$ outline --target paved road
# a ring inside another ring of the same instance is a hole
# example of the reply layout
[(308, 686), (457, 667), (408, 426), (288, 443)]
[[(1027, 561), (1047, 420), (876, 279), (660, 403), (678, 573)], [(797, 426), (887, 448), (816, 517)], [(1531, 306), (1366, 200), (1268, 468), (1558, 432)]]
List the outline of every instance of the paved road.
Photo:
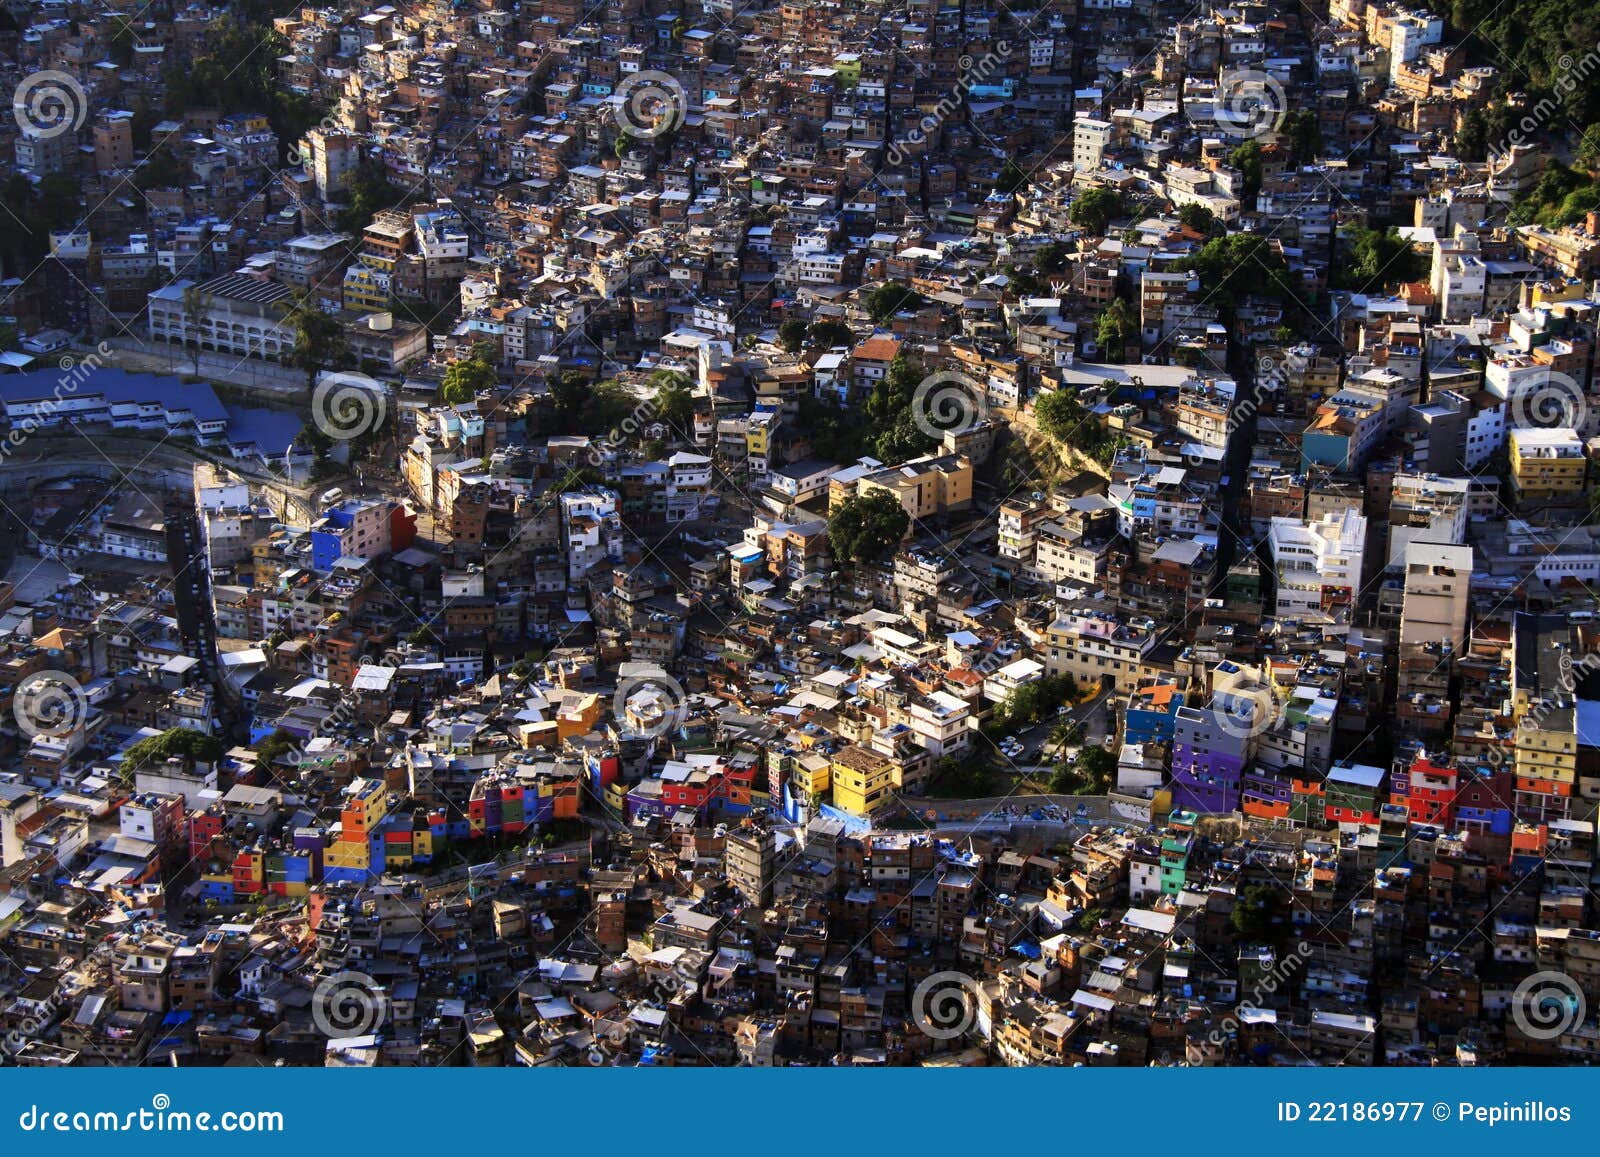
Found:
[[(235, 356), (201, 352), (198, 373), (189, 352), (147, 343), (124, 337), (109, 339), (105, 343), (111, 352), (107, 360), (111, 364), (128, 371), (195, 376), (269, 396), (275, 399), (305, 402), (307, 398), (304, 372), (255, 359), (241, 359)], [(80, 353), (94, 352), (90, 347)]]
[[(1056, 716), (1015, 732), (1015, 736), (1024, 743), (1021, 753), (1013, 757), (1003, 755), (1006, 762), (1013, 766), (1006, 770), (1049, 773), (1056, 754), (1056, 747), (1050, 743), (1050, 738), (1062, 716)], [(1082, 726), (1088, 741), (1092, 743), (1102, 742), (1108, 732), (1107, 708), (1113, 697), (1112, 692), (1103, 688), (1092, 699), (1076, 705), (1067, 713), (1067, 717)]]
[(1096, 825), (1110, 824), (1144, 827), (1150, 824), (1148, 805), (1128, 797), (1043, 795), (1002, 797), (974, 800), (909, 800), (907, 810), (930, 824), (937, 832), (962, 834), (1006, 829), (1019, 825), (1056, 829), (1064, 833)]
[(208, 565), (199, 525), (192, 503), (184, 496), (174, 495), (165, 512), (169, 568), (174, 576), (172, 590), (178, 620), (187, 654), (199, 660), (206, 678), (214, 680), (217, 673), (215, 622), (210, 590)]
[[(124, 432), (96, 430), (91, 433), (41, 431), (28, 436), (15, 453), (0, 457), (0, 471), (36, 470), (38, 465), (64, 463), (91, 468), (111, 466), (127, 471), (137, 467), (153, 472), (189, 467), (202, 462), (217, 464), (250, 482), (288, 492), (302, 501), (310, 498), (314, 492), (340, 485), (340, 478), (331, 478), (306, 487), (292, 484), (256, 465), (219, 454), (207, 454), (181, 442), (144, 438)], [(85, 440), (92, 440), (92, 448), (84, 445)]]

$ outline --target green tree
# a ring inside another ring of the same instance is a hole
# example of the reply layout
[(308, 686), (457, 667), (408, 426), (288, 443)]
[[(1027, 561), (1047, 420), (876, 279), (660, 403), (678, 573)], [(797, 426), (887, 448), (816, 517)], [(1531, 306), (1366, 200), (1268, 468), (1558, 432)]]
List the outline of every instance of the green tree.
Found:
[(592, 386), (591, 381), (578, 371), (566, 370), (558, 373), (548, 380), (547, 385), (554, 412), (554, 417), (557, 431), (573, 433)]
[(446, 369), (441, 382), (440, 397), (446, 404), (459, 405), (474, 401), (480, 392), (493, 390), (498, 383), (498, 373), (492, 348), (488, 343), (478, 343), (473, 348), (468, 357), (455, 361)]
[(277, 79), (278, 60), (291, 49), (287, 40), (270, 26), (272, 17), (279, 14), (266, 5), (232, 5), (230, 14), (215, 20), (207, 27), (200, 50), (192, 54), (175, 52), (163, 76), (167, 111), (175, 116), (196, 107), (218, 107), (225, 113), (264, 113), (282, 148), (294, 144), (324, 113), (313, 101), (282, 86)]
[(260, 763), (269, 766), (298, 748), (297, 740), (293, 734), (282, 728), (278, 728), (255, 744), (255, 750), (259, 758)]
[(1050, 241), (1036, 251), (1034, 255), (1034, 264), (1036, 269), (1045, 274), (1059, 273), (1065, 270), (1067, 262), (1065, 250), (1058, 242)]
[(344, 206), (336, 216), (336, 224), (342, 232), (359, 234), (371, 223), (378, 212), (399, 207), (406, 200), (406, 191), (389, 181), (386, 170), (381, 163), (364, 157), (351, 174), (344, 196)]
[(1230, 152), (1228, 158), (1229, 165), (1241, 174), (1240, 202), (1246, 207), (1253, 209), (1263, 181), (1262, 149), (1258, 140), (1253, 138), (1245, 141)]
[(1250, 233), (1236, 233), (1210, 239), (1186, 264), (1187, 268), (1199, 274), (1204, 292), (1222, 308), (1230, 308), (1242, 295), (1255, 294), (1283, 299), (1293, 298), (1287, 280), (1287, 267), (1284, 258), (1267, 237)]
[(1286, 113), (1277, 131), (1287, 140), (1292, 162), (1296, 165), (1307, 165), (1315, 162), (1322, 147), (1322, 138), (1317, 111), (1310, 109), (1301, 109)]
[(1208, 207), (1195, 203), (1188, 203), (1179, 207), (1177, 214), (1179, 220), (1182, 225), (1203, 235), (1209, 235), (1215, 224), (1215, 215)]
[(172, 757), (181, 757), (209, 763), (219, 759), (226, 749), (220, 740), (188, 728), (175, 727), (134, 743), (126, 750), (118, 774), (126, 781), (131, 780), (134, 772), (147, 765), (164, 762)]
[(661, 372), (651, 376), (656, 389), (651, 402), (657, 419), (664, 423), (679, 436), (687, 440), (692, 440), (695, 403), (688, 380), (679, 373)]
[(1600, 169), (1600, 121), (1587, 126), (1581, 136), (1575, 155), (1575, 160), (1580, 168), (1593, 175)]
[(997, 178), (994, 186), (997, 191), (1008, 194), (1013, 194), (1027, 182), (1027, 175), (1014, 158), (1007, 157)]
[(1075, 391), (1068, 389), (1058, 389), (1044, 394), (1034, 402), (1035, 419), (1041, 431), (1058, 443), (1071, 447), (1103, 464), (1108, 464), (1113, 460), (1119, 441), (1109, 435), (1100, 419), (1082, 404)]
[(913, 404), (916, 390), (921, 380), (921, 369), (902, 354), (895, 357), (882, 381), (878, 383), (866, 400), (865, 408), (873, 454), (882, 462), (899, 463), (926, 452), (936, 441), (919, 426)]
[(1489, 142), (1486, 116), (1481, 108), (1471, 107), (1460, 113), (1454, 139), (1454, 147), (1460, 159), (1475, 162), (1485, 161)]
[(901, 503), (891, 494), (882, 490), (874, 490), (864, 495), (857, 495), (845, 500), (828, 519), (829, 540), (835, 558), (844, 563), (875, 561), (890, 553), (901, 543), (910, 527), (910, 518)]
[[(1489, 61), (1527, 97), (1527, 107), (1539, 107), (1540, 100), (1554, 100), (1562, 115), (1552, 118), (1548, 127), (1553, 130), (1568, 119), (1579, 126), (1600, 120), (1600, 92), (1587, 73), (1574, 74), (1574, 58), (1600, 40), (1600, 13), (1576, 0), (1522, 0), (1505, 6), (1492, 0), (1434, 0), (1430, 7), (1445, 17), (1452, 26), (1447, 37), (1461, 40), (1477, 59)], [(1571, 85), (1580, 76), (1589, 82)], [(1490, 140), (1505, 139), (1491, 134)]]
[(1141, 342), (1138, 320), (1130, 306), (1122, 298), (1117, 298), (1100, 314), (1096, 324), (1096, 342), (1106, 360), (1114, 362), (1125, 362), (1129, 346), (1137, 348)]
[(1275, 942), (1283, 938), (1288, 931), (1284, 898), (1280, 890), (1270, 885), (1249, 885), (1236, 901), (1230, 917), (1230, 923), (1234, 931), (1245, 940), (1256, 942)]
[(803, 348), (806, 334), (806, 325), (800, 318), (788, 318), (780, 326), (778, 332), (779, 343), (789, 354), (797, 353)]
[[(628, 416), (639, 409), (639, 400), (632, 390), (617, 381), (608, 379), (597, 384), (590, 393), (576, 432), (593, 435), (609, 431), (620, 426)], [(668, 386), (669, 396), (681, 393), (673, 387)], [(692, 408), (689, 429), (692, 435)]]
[(961, 758), (949, 756), (941, 758), (935, 765), (929, 781), (930, 794), (938, 798), (963, 799), (984, 798), (995, 794), (1000, 786), (1000, 778), (994, 765), (992, 752), (975, 750)]
[(1120, 196), (1116, 191), (1104, 186), (1097, 186), (1085, 190), (1078, 194), (1071, 207), (1069, 218), (1072, 223), (1079, 225), (1093, 235), (1103, 236), (1112, 220), (1122, 214), (1124, 210)]
[(310, 292), (299, 294), (283, 319), (294, 330), (295, 340), (288, 358), (289, 364), (305, 371), (308, 391), (315, 385), (317, 372), (334, 368), (345, 356), (347, 348), (343, 326), (318, 305)]
[(1417, 280), (1426, 273), (1426, 258), (1416, 253), (1395, 228), (1381, 229), (1354, 227), (1340, 234), (1341, 260), (1336, 262), (1330, 280), (1335, 287), (1364, 293), (1380, 291), (1390, 285)]
[(886, 281), (868, 292), (862, 302), (875, 323), (882, 324), (888, 321), (901, 311), (919, 309), (924, 303), (924, 298), (907, 284), (894, 281)]
[(192, 372), (198, 376), (201, 347), (200, 336), (202, 322), (211, 306), (210, 296), (202, 290), (198, 282), (184, 287), (181, 298), (181, 306), (185, 329), (185, 345), (190, 351)]
[(797, 425), (809, 441), (811, 452), (818, 457), (837, 462), (855, 462), (869, 451), (868, 432), (858, 412), (847, 411), (831, 401), (806, 395), (799, 399)]
[(1084, 785), (1077, 794), (1106, 794), (1114, 786), (1118, 759), (1099, 744), (1089, 744), (1082, 748), (1074, 764)]
[(851, 346), (854, 342), (854, 336), (847, 324), (835, 319), (824, 319), (813, 323), (810, 330), (810, 337), (812, 346), (828, 349), (840, 346)]

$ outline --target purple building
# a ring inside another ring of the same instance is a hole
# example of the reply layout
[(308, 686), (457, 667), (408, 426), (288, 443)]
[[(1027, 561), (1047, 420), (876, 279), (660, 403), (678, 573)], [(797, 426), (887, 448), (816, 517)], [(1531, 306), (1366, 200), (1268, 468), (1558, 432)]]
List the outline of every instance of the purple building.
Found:
[(1246, 761), (1248, 736), (1222, 726), (1214, 709), (1185, 707), (1176, 711), (1172, 751), (1173, 807), (1201, 813), (1229, 813), (1238, 810), (1243, 767)]

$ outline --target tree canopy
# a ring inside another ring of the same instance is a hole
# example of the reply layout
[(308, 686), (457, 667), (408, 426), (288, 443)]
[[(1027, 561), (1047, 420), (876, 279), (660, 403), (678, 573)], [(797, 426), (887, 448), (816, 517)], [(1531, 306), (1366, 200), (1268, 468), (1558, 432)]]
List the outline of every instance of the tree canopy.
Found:
[(778, 332), (778, 339), (781, 346), (789, 353), (798, 353), (804, 346), (806, 335), (806, 326), (803, 320), (796, 318), (788, 318), (780, 326)]
[(478, 343), (467, 358), (458, 360), (447, 367), (442, 380), (440, 394), (443, 401), (452, 405), (459, 405), (474, 401), (480, 392), (493, 389), (499, 381), (492, 348), (486, 343)]
[(295, 340), (287, 360), (306, 374), (308, 389), (314, 386), (317, 372), (336, 367), (348, 352), (343, 326), (323, 309), (308, 292), (298, 297), (283, 319), (294, 330)]
[(925, 299), (908, 285), (894, 281), (887, 281), (869, 290), (862, 302), (875, 323), (882, 324), (904, 310), (913, 310), (919, 308), (925, 303)]
[(912, 401), (921, 379), (920, 370), (902, 354), (895, 358), (882, 381), (875, 386), (865, 403), (872, 452), (882, 463), (897, 464), (926, 452), (935, 442), (918, 424)]
[(910, 526), (910, 518), (901, 503), (891, 494), (882, 490), (874, 490), (864, 495), (857, 495), (847, 499), (835, 510), (828, 520), (829, 541), (835, 558), (844, 563), (875, 561), (892, 552), (902, 541)]
[(810, 334), (812, 345), (826, 349), (838, 346), (850, 346), (854, 341), (854, 336), (847, 324), (835, 319), (823, 319), (812, 324)]
[(1413, 251), (1395, 228), (1380, 229), (1356, 227), (1342, 234), (1340, 240), (1341, 260), (1335, 262), (1330, 281), (1335, 288), (1348, 289), (1358, 292), (1377, 292), (1390, 285), (1414, 281), (1426, 275), (1426, 259)]
[(1287, 267), (1281, 252), (1273, 248), (1269, 238), (1258, 234), (1235, 233), (1210, 239), (1187, 263), (1187, 268), (1199, 274), (1204, 294), (1222, 307), (1231, 307), (1242, 295), (1257, 294), (1283, 299), (1293, 298), (1287, 280)]
[(1070, 447), (1104, 464), (1109, 464), (1114, 457), (1118, 442), (1117, 438), (1109, 434), (1102, 422), (1082, 404), (1075, 391), (1068, 389), (1059, 389), (1042, 394), (1034, 403), (1035, 420), (1041, 431), (1057, 443)]
[(1253, 208), (1262, 183), (1263, 176), (1262, 161), (1262, 149), (1258, 140), (1253, 138), (1245, 141), (1230, 152), (1228, 158), (1229, 165), (1240, 172), (1241, 178), (1240, 201), (1247, 208)]
[(1236, 901), (1229, 920), (1233, 930), (1247, 941), (1275, 941), (1287, 934), (1287, 928), (1284, 898), (1280, 890), (1270, 885), (1249, 885)]
[(1533, 188), (1521, 196), (1513, 207), (1508, 219), (1513, 224), (1536, 224), (1553, 228), (1577, 223), (1600, 202), (1600, 184), (1584, 172), (1575, 171), (1556, 161), (1550, 161)]
[(1139, 323), (1130, 306), (1122, 298), (1116, 298), (1098, 317), (1096, 327), (1096, 342), (1104, 359), (1110, 362), (1121, 362), (1125, 360), (1129, 346), (1138, 348), (1140, 339)]
[(202, 762), (214, 762), (227, 750), (221, 740), (188, 728), (175, 727), (136, 742), (126, 750), (120, 769), (122, 776), (127, 777), (144, 766), (161, 763), (172, 757), (187, 757)]
[(316, 103), (276, 82), (278, 59), (290, 50), (287, 40), (271, 27), (269, 14), (253, 17), (246, 8), (236, 8), (230, 15), (219, 17), (208, 27), (203, 49), (187, 59), (178, 58), (164, 73), (167, 112), (179, 115), (194, 107), (216, 107), (227, 113), (264, 113), (284, 150), (300, 138), (323, 114)]
[(1116, 191), (1104, 186), (1097, 186), (1081, 191), (1073, 201), (1069, 215), (1070, 222), (1081, 226), (1092, 234), (1103, 235), (1112, 220), (1124, 212), (1120, 195)]

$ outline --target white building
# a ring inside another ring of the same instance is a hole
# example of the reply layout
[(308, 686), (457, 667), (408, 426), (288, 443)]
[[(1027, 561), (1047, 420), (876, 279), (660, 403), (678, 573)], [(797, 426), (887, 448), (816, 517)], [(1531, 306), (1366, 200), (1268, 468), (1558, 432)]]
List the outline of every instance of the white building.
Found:
[(1309, 524), (1296, 518), (1273, 517), (1269, 537), (1277, 578), (1276, 615), (1291, 617), (1353, 604), (1360, 589), (1367, 527), (1366, 518), (1352, 510), (1329, 513)]
[(562, 533), (568, 556), (568, 577), (575, 584), (593, 567), (605, 561), (622, 562), (622, 531), (616, 493), (602, 489), (587, 492), (569, 493), (561, 495)]
[(194, 283), (181, 280), (148, 294), (148, 332), (151, 340), (179, 346), (196, 343), (205, 351), (280, 360), (291, 352), (295, 343), (295, 331), (282, 320), (294, 293), (287, 285), (241, 274), (226, 274), (198, 285), (201, 296), (196, 316), (189, 316), (183, 302), (184, 290)]

